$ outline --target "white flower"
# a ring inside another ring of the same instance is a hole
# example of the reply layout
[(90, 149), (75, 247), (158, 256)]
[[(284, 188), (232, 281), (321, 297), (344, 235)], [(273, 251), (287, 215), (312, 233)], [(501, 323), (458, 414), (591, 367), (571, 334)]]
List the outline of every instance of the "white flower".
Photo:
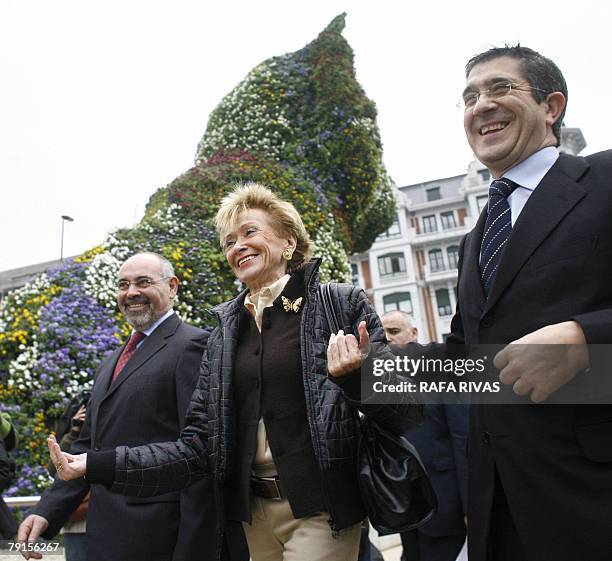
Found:
[(115, 310), (116, 280), (121, 263), (109, 250), (103, 253), (96, 255), (87, 269), (85, 275), (86, 277), (83, 286), (87, 294), (98, 301), (102, 305), (112, 310)]
[[(22, 308), (28, 300), (38, 296), (51, 286), (46, 273), (41, 273), (23, 286), (10, 292), (10, 297), (4, 298), (0, 304), (0, 332), (5, 332), (7, 328), (15, 319), (14, 312)], [(10, 298), (14, 299), (9, 306)]]
[(322, 259), (320, 270), (321, 279), (324, 283), (328, 281), (349, 282), (351, 280), (349, 259), (342, 244), (335, 235), (335, 224), (333, 214), (328, 214), (324, 223), (317, 231), (315, 240), (316, 254)]

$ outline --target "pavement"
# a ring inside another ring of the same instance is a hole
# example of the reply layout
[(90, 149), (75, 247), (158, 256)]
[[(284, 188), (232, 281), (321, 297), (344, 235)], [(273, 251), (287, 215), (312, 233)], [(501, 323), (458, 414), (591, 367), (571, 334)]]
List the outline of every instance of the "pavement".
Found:
[[(399, 541), (399, 536), (390, 536), (383, 538), (379, 538), (374, 532), (371, 536), (372, 541), (380, 548), (385, 561), (400, 561), (402, 552), (401, 544), (396, 544), (396, 541)], [(18, 552), (7, 553), (3, 551), (0, 554), (0, 561), (14, 561), (23, 560), (23, 558)], [(63, 554), (45, 554), (43, 557), (43, 561), (65, 561), (65, 558)]]

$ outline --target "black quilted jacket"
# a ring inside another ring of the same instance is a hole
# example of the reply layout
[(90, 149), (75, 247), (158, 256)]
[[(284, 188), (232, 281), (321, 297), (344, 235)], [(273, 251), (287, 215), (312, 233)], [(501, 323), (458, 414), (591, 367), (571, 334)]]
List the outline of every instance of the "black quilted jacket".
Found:
[[(88, 458), (87, 480), (112, 485), (112, 491), (131, 496), (152, 496), (183, 488), (201, 477), (212, 476), (218, 483), (217, 502), (222, 503), (222, 487), (230, 463), (234, 459), (233, 394), (232, 390), (233, 360), (237, 346), (238, 320), (246, 295), (246, 290), (236, 298), (213, 309), (220, 324), (212, 332), (203, 358), (199, 380), (188, 411), (186, 427), (178, 441), (134, 447), (118, 447), (116, 451), (92, 453)], [(302, 272), (306, 289), (301, 324), (303, 379), (310, 432), (324, 487), (323, 491), (331, 517), (330, 526), (336, 532), (366, 517), (359, 496), (357, 481), (357, 451), (359, 428), (357, 409), (397, 434), (403, 433), (419, 421), (421, 409), (408, 402), (394, 405), (377, 405), (361, 403), (359, 377), (350, 375), (337, 380), (328, 376), (326, 354), (329, 332), (319, 293), (318, 260), (312, 260)], [(345, 330), (356, 334), (359, 321), (366, 320), (374, 357), (394, 358), (387, 345), (380, 320), (369, 303), (364, 291), (354, 286), (333, 284), (332, 291), (336, 311), (341, 311)]]

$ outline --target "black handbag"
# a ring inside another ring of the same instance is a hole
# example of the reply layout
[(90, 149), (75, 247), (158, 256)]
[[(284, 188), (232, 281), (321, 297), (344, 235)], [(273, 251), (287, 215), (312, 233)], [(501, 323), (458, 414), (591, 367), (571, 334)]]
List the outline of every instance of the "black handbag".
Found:
[[(428, 522), (437, 510), (437, 499), (426, 471), (417, 451), (405, 437), (393, 434), (372, 419), (363, 416), (360, 421), (361, 425), (361, 433), (358, 452), (358, 478), (361, 497), (372, 526), (382, 534), (396, 533), (414, 529)], [(330, 333), (337, 333), (341, 328), (334, 307), (329, 284), (321, 284), (320, 294)]]

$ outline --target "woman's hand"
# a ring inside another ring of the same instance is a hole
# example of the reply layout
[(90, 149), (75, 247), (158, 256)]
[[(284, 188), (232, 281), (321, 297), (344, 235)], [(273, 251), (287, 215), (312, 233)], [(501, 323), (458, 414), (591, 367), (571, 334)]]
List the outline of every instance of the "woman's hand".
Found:
[(86, 470), (87, 454), (72, 455), (61, 451), (54, 435), (50, 435), (47, 440), (51, 459), (56, 468), (57, 475), (62, 480), (67, 481), (85, 476)]
[(369, 335), (366, 326), (366, 321), (361, 321), (358, 327), (359, 341), (351, 334), (347, 335), (341, 330), (336, 334), (331, 334), (327, 351), (327, 365), (330, 375), (334, 377), (340, 377), (360, 369), (361, 365), (363, 361), (370, 351), (370, 344)]

